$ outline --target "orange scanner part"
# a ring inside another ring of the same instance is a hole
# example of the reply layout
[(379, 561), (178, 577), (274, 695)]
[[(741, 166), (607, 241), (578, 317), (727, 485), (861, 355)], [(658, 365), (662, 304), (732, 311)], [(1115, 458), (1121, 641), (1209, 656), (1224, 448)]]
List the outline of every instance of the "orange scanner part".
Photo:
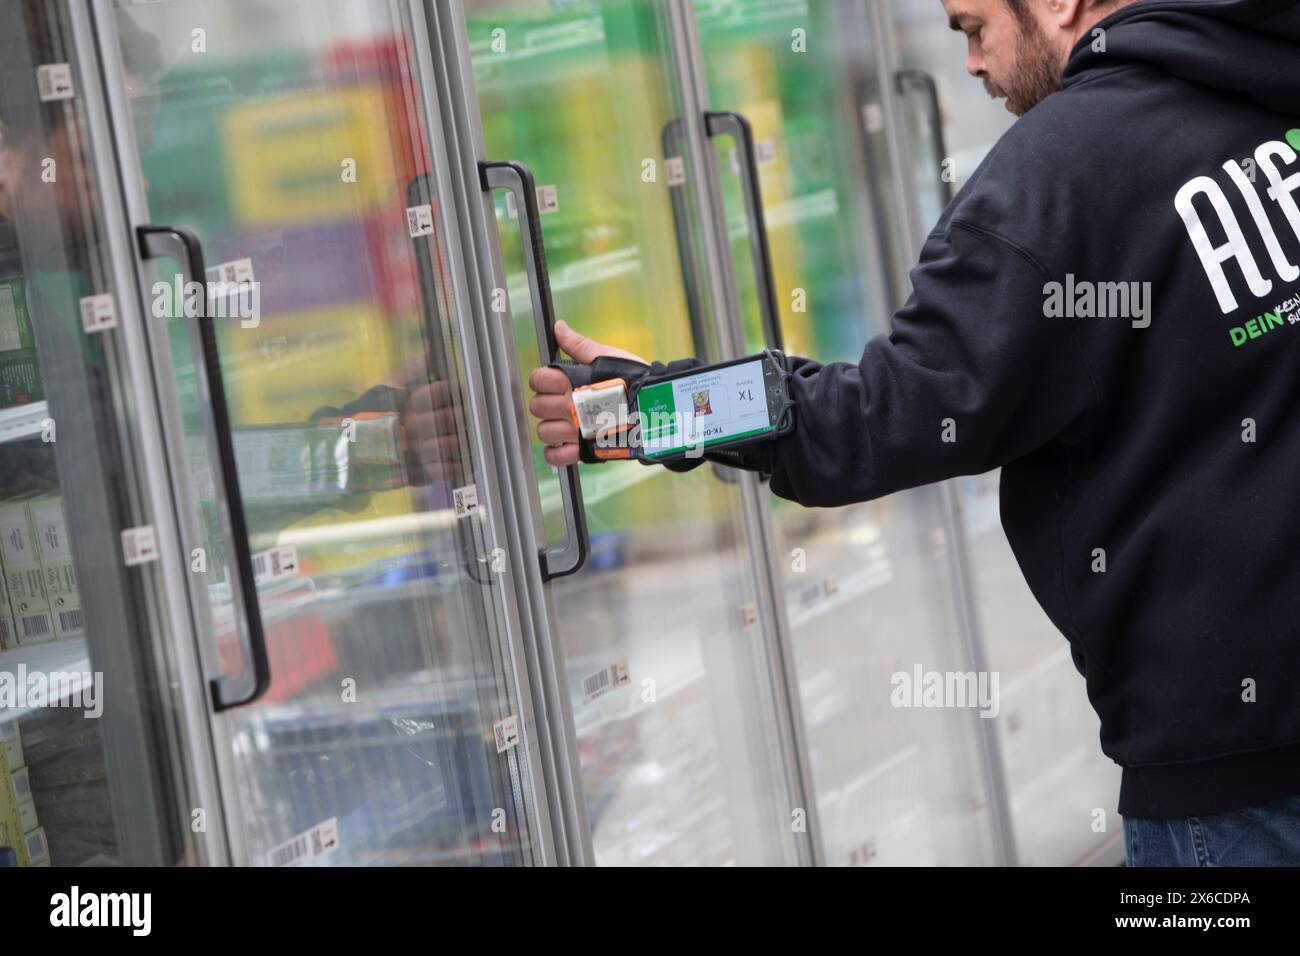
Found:
[(586, 386), (577, 387), (573, 390), (569, 409), (572, 422), (582, 435), (582, 426), (577, 408), (580, 400), (579, 396), (586, 393), (597, 391), (606, 391), (616, 386), (620, 388), (623, 394), (627, 395), (628, 389), (626, 381), (620, 377), (606, 380)]

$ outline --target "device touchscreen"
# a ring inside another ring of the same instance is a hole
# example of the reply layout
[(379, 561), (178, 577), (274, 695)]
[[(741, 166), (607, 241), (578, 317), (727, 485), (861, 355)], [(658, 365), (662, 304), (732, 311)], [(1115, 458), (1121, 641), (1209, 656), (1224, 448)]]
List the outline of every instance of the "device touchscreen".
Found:
[(779, 387), (779, 377), (770, 362), (760, 357), (642, 386), (637, 397), (643, 455), (648, 458), (665, 457), (694, 449), (759, 437), (777, 431), (769, 405), (769, 388)]

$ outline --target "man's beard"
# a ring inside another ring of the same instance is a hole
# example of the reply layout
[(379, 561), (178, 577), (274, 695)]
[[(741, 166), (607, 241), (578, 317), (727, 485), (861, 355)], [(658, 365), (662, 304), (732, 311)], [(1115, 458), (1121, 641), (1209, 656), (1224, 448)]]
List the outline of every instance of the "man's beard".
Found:
[(1036, 21), (1019, 23), (1022, 49), (1014, 70), (1003, 86), (996, 85), (987, 77), (984, 82), (986, 90), (994, 99), (1006, 98), (1010, 110), (1017, 116), (1022, 116), (1048, 96), (1061, 89), (1061, 72), (1058, 59)]

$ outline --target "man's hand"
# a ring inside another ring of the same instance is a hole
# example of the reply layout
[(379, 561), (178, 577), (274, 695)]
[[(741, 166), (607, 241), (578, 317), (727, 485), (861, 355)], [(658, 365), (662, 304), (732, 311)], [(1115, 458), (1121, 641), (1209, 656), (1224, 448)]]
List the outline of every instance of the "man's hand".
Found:
[[(541, 441), (549, 446), (544, 451), (545, 460), (553, 466), (562, 467), (577, 463), (579, 459), (579, 433), (570, 415), (572, 385), (564, 372), (553, 368), (537, 368), (530, 374), (529, 385), (535, 394), (530, 403), (530, 411), (539, 421), (537, 433)], [(629, 359), (646, 364), (645, 360), (627, 351), (596, 342), (577, 333), (562, 320), (556, 322), (555, 333), (559, 347), (575, 361), (588, 365), (602, 355)]]

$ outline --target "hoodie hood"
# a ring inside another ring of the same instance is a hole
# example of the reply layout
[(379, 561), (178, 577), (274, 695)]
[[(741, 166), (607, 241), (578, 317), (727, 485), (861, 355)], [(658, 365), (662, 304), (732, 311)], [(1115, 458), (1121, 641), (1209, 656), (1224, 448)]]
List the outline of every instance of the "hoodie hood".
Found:
[(1101, 20), (1094, 29), (1105, 29), (1105, 51), (1095, 50), (1092, 31), (1074, 48), (1062, 78), (1065, 89), (1102, 72), (1137, 65), (1150, 67), (1191, 83), (1249, 98), (1267, 109), (1286, 114), (1296, 113), (1300, 78), (1300, 4), (1294, 0), (1141, 0)]

